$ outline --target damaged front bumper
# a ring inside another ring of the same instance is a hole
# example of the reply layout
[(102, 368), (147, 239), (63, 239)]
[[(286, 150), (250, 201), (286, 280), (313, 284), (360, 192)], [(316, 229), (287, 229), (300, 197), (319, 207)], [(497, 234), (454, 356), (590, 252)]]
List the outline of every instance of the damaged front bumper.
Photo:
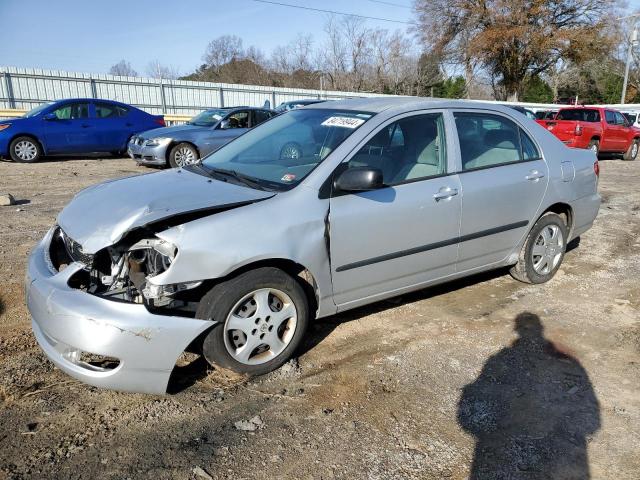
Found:
[[(84, 267), (79, 263), (72, 263), (60, 272), (56, 271), (49, 258), (49, 247), (53, 233), (52, 229), (34, 250), (29, 259), (26, 281), (26, 299), (32, 318), (32, 327), (37, 340), (47, 357), (59, 368), (71, 376), (91, 385), (118, 390), (148, 393), (165, 393), (170, 375), (179, 356), (192, 341), (211, 326), (215, 322), (184, 317), (151, 314), (144, 305), (110, 300), (70, 287), (68, 282), (73, 275)], [(85, 360), (94, 356), (112, 358), (109, 369)]]

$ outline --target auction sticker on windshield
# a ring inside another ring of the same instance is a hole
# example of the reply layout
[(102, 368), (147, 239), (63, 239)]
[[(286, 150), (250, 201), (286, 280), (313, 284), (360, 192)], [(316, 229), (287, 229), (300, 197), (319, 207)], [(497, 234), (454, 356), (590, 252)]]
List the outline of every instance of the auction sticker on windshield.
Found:
[(337, 116), (333, 116), (322, 122), (322, 126), (336, 127), (340, 127), (354, 129), (358, 127), (363, 124), (365, 120), (359, 118), (345, 117)]

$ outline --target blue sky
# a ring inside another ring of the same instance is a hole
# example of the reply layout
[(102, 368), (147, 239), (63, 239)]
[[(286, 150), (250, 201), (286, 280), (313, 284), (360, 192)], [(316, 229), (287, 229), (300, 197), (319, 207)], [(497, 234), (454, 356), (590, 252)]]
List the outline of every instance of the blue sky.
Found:
[[(209, 40), (224, 34), (234, 34), (243, 38), (244, 46), (256, 45), (267, 54), (276, 46), (287, 43), (299, 33), (312, 33), (318, 44), (324, 37), (322, 29), (328, 15), (279, 6), (258, 3), (251, 0), (184, 0), (178, 1), (150, 0), (0, 0), (0, 65), (57, 69), (97, 73), (106, 73), (111, 65), (124, 58), (142, 75), (151, 60), (158, 59), (162, 63), (178, 67), (181, 74), (191, 73), (201, 62), (201, 57)], [(411, 9), (388, 5), (378, 0), (279, 0), (288, 3), (405, 21), (413, 21)], [(367, 20), (367, 26), (406, 30), (406, 25)], [(640, 0), (630, 0), (626, 11), (630, 12), (640, 8)], [(413, 0), (385, 0), (389, 3), (410, 7)]]
[[(178, 66), (181, 74), (189, 73), (202, 63), (201, 57), (209, 40), (224, 34), (234, 34), (243, 38), (244, 46), (255, 45), (268, 54), (275, 46), (287, 43), (299, 33), (312, 33), (318, 43), (323, 37), (322, 28), (326, 18), (324, 14), (259, 3), (249, 0), (185, 0), (179, 1), (143, 0), (0, 0), (0, 65), (46, 68), (99, 73), (106, 73), (110, 66), (123, 58), (128, 60), (139, 73), (143, 73), (150, 61), (157, 58), (161, 63)], [(288, 3), (406, 21), (412, 20), (412, 9), (393, 6), (370, 0), (280, 0)], [(383, 27), (392, 30), (405, 29), (406, 25), (367, 20), (369, 27)], [(412, 0), (388, 0), (389, 2), (410, 7)]]

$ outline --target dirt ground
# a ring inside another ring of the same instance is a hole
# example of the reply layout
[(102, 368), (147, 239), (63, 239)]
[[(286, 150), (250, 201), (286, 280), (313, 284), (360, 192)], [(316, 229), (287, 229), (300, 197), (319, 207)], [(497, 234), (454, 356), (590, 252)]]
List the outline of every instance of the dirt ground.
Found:
[(640, 162), (602, 161), (600, 187), (604, 201), (596, 224), (567, 255), (559, 274), (548, 284), (537, 286), (520, 284), (501, 271), (434, 288), (316, 322), (298, 360), (265, 377), (254, 379), (232, 378), (206, 368), (200, 359), (175, 371), (171, 395), (153, 396), (102, 391), (70, 379), (45, 359), (31, 333), (22, 285), (28, 252), (51, 225), (60, 209), (83, 187), (110, 178), (148, 172), (127, 159), (57, 159), (31, 166), (0, 162), (0, 190), (13, 193), (20, 205), (0, 209), (0, 478), (94, 479), (155, 478), (311, 479), (468, 478), (525, 479), (640, 479)]

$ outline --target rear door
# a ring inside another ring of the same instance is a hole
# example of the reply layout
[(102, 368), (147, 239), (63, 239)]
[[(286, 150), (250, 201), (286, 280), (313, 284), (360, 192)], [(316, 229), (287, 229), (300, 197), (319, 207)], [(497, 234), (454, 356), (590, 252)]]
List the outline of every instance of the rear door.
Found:
[(445, 114), (441, 112), (410, 114), (389, 121), (370, 136), (357, 151), (338, 168), (345, 169), (365, 166), (381, 169), (386, 187), (377, 190), (355, 193), (333, 192), (329, 212), (331, 267), (335, 301), (338, 307), (354, 306), (398, 291), (408, 287), (414, 287), (454, 273), (457, 251), (461, 205), (461, 193), (458, 175), (449, 173), (453, 164), (448, 160), (450, 150), (445, 133)]
[(504, 260), (529, 230), (543, 198), (548, 184), (548, 168), (532, 138), (513, 120), (496, 112), (456, 111), (454, 115), (459, 141), (462, 163), (460, 178), (463, 193), (458, 271), (466, 271), (490, 265)]
[(98, 135), (100, 151), (115, 152), (123, 150), (132, 132), (133, 125), (128, 117), (129, 113), (129, 109), (109, 102), (101, 102), (95, 101), (94, 106), (93, 117), (95, 118), (96, 130)]
[(55, 119), (45, 121), (45, 138), (47, 145), (47, 150), (52, 153), (65, 153), (88, 152), (97, 151), (99, 143), (96, 130), (95, 119), (91, 119), (89, 114), (90, 108), (90, 102), (86, 101), (78, 101), (66, 103), (55, 109), (51, 113), (55, 114)]

